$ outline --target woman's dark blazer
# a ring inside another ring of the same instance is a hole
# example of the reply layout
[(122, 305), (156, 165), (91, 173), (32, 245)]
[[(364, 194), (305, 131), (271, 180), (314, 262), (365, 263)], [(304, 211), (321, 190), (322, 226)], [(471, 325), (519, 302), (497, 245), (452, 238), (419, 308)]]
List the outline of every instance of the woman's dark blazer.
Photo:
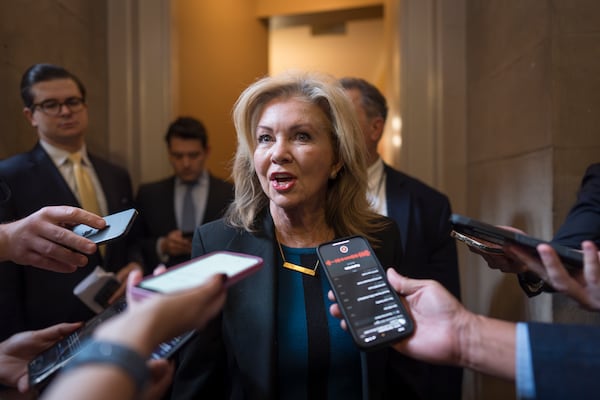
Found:
[[(276, 359), (277, 269), (279, 265), (272, 217), (268, 213), (262, 217), (260, 231), (252, 233), (227, 226), (222, 219), (200, 226), (194, 237), (192, 253), (193, 257), (217, 250), (228, 250), (256, 255), (263, 258), (264, 264), (260, 271), (229, 288), (227, 301), (220, 319), (216, 320), (182, 351), (174, 380), (172, 399), (224, 398), (239, 399), (273, 399), (277, 398)], [(363, 375), (363, 399), (397, 398), (404, 380), (400, 373), (402, 369), (399, 360), (404, 357), (390, 348), (361, 354)], [(402, 256), (399, 233), (396, 224), (390, 223), (385, 229), (375, 235), (382, 245), (374, 249), (384, 267), (399, 265)]]

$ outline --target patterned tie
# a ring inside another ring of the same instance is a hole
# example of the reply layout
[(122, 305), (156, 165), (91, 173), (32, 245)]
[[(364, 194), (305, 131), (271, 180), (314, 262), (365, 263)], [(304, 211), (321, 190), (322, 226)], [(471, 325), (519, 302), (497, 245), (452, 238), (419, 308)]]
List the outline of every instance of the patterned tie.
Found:
[(194, 232), (196, 225), (196, 213), (194, 201), (192, 193), (195, 186), (197, 182), (190, 183), (185, 183), (186, 187), (186, 191), (184, 196), (183, 203), (181, 225), (181, 231), (185, 233)]
[(100, 215), (100, 210), (97, 199), (95, 189), (90, 176), (86, 169), (82, 165), (82, 160), (81, 153), (71, 153), (68, 158), (73, 166), (73, 170), (80, 202), (82, 208), (95, 214)]

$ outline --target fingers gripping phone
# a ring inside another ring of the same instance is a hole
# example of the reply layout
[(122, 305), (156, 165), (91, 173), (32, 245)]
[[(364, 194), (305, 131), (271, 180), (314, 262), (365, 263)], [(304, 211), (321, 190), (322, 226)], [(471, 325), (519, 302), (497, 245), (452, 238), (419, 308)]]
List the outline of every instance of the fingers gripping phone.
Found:
[(72, 228), (72, 231), (77, 234), (91, 240), (97, 244), (104, 244), (121, 237), (128, 233), (138, 213), (134, 208), (106, 216), (105, 215), (106, 227), (103, 229), (97, 229), (84, 224), (79, 224)]
[(320, 261), (354, 341), (362, 350), (372, 350), (390, 344), (410, 335), (413, 330), (414, 325), (412, 320), (397, 294), (388, 282), (384, 270), (367, 240), (359, 236), (355, 236), (322, 244), (316, 249)]
[(229, 286), (256, 271), (262, 266), (263, 262), (262, 258), (247, 254), (224, 251), (217, 251), (193, 259), (173, 267), (161, 274), (147, 277), (132, 288), (131, 293), (136, 298), (143, 298), (160, 293), (169, 293), (189, 289), (201, 285), (208, 279), (216, 274), (227, 274), (226, 286)]
[(458, 232), (453, 229), (450, 234), (452, 237), (464, 243), (469, 247), (474, 248), (483, 252), (495, 255), (505, 255), (504, 251), (501, 246), (494, 243), (489, 244), (475, 239), (471, 237)]
[(578, 250), (552, 243), (520, 233), (505, 229), (467, 217), (457, 214), (452, 214), (450, 218), (454, 231), (473, 238), (478, 238), (502, 246), (506, 243), (512, 243), (522, 246), (528, 250), (531, 255), (538, 257), (537, 246), (543, 243), (549, 244), (554, 249), (561, 260), (567, 268), (574, 269), (579, 269), (583, 268), (583, 255)]
[[(30, 386), (40, 390), (44, 388), (62, 368), (68, 364), (71, 359), (81, 351), (83, 343), (90, 338), (97, 327), (112, 317), (121, 313), (127, 308), (126, 298), (122, 297), (102, 312), (93, 318), (87, 321), (84, 325), (32, 359), (28, 365), (28, 374)], [(152, 352), (150, 358), (155, 359), (159, 359), (163, 358), (168, 359), (173, 357), (176, 353), (195, 333), (195, 331), (190, 331), (162, 343)]]

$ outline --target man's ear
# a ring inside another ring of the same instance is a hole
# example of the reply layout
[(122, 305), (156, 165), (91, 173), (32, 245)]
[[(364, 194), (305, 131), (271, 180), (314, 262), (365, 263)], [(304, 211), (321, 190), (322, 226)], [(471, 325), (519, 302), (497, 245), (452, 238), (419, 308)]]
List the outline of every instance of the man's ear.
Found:
[(380, 117), (376, 117), (371, 120), (370, 127), (370, 139), (375, 142), (378, 142), (381, 138), (382, 137), (385, 125), (385, 121)]
[(27, 107), (26, 106), (23, 110), (23, 113), (26, 118), (32, 127), (36, 127), (37, 125), (33, 118), (33, 113), (31, 109)]

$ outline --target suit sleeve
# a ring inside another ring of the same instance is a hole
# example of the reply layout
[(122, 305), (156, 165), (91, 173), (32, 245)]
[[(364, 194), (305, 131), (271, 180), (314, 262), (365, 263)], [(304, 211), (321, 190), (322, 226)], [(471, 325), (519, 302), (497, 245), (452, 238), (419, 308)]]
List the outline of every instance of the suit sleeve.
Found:
[[(600, 164), (592, 164), (587, 170), (582, 180), (576, 202), (571, 209), (565, 220), (556, 233), (551, 242), (569, 247), (580, 249), (582, 240), (591, 240), (595, 242), (596, 246), (600, 246)], [(542, 283), (535, 274), (518, 274), (519, 284), (528, 297), (532, 297), (544, 292), (553, 292), (553, 288), (546, 284), (538, 285)]]
[(597, 246), (600, 246), (600, 164), (595, 164), (588, 167), (581, 184), (576, 203), (571, 209), (564, 222), (555, 235), (553, 242), (566, 246), (574, 248), (580, 248), (582, 240), (591, 240), (595, 242)]
[(594, 398), (600, 391), (600, 381), (597, 376), (600, 368), (600, 350), (597, 345), (600, 334), (600, 327), (588, 325), (547, 324), (539, 323), (529, 323), (528, 325), (536, 393), (537, 398), (544, 399), (573, 399)]

